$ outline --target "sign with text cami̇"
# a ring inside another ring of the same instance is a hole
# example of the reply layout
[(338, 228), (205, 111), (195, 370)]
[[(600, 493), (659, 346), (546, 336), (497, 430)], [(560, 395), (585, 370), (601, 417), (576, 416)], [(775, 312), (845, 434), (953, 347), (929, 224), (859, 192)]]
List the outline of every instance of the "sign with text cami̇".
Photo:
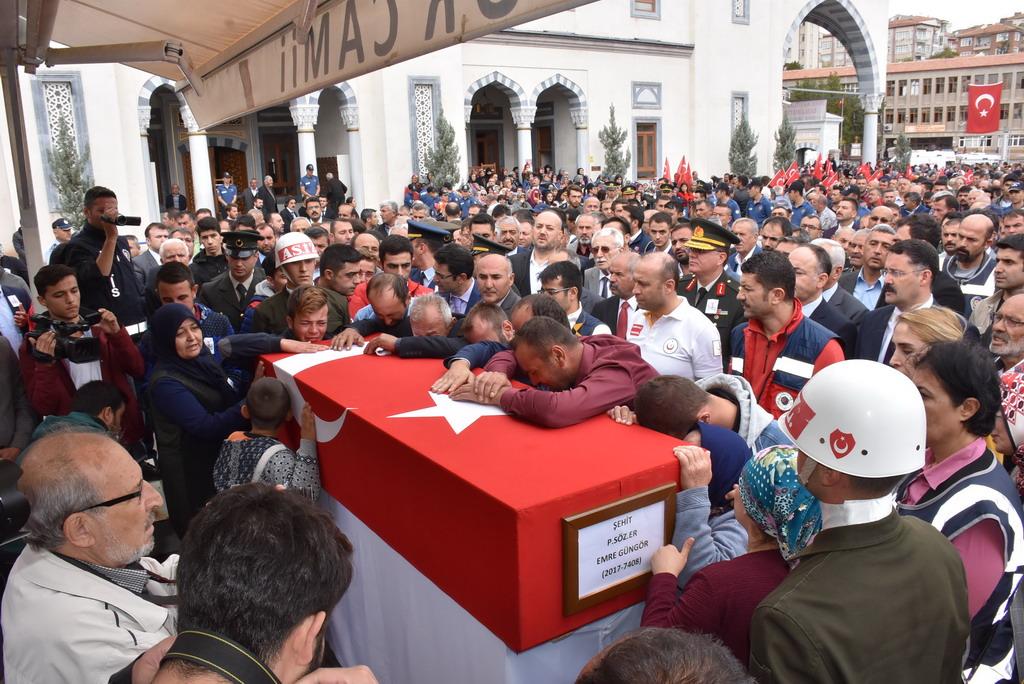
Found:
[(292, 24), (225, 63), (207, 71), (200, 65), (202, 97), (189, 85), (182, 92), (200, 126), (208, 127), (231, 118), (279, 104), (308, 93), (387, 66), (506, 28), (593, 2), (589, 0), (332, 0), (320, 5), (303, 44)]

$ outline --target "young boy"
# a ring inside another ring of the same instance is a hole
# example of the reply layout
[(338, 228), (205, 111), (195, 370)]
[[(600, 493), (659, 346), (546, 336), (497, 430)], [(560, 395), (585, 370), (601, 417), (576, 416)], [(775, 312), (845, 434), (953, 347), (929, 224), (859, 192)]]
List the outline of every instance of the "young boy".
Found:
[(261, 378), (252, 383), (242, 410), (243, 416), (251, 421), (251, 431), (233, 433), (224, 442), (214, 468), (214, 483), (218, 492), (240, 484), (256, 482), (279, 485), (302, 492), (315, 501), (320, 493), (319, 468), (316, 451), (315, 417), (308, 403), (303, 408), (301, 420), (300, 445), (297, 454), (277, 440), (275, 436), (281, 424), (291, 417), (289, 393), (279, 380), (272, 378)]

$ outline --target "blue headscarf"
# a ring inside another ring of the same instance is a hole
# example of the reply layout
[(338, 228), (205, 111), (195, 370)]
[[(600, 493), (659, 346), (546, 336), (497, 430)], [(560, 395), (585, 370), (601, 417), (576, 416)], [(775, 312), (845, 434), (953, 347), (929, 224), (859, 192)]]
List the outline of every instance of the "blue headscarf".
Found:
[(234, 403), (237, 398), (224, 371), (203, 343), (199, 356), (190, 360), (182, 359), (178, 354), (175, 344), (176, 335), (182, 323), (187, 320), (192, 320), (199, 324), (195, 314), (182, 304), (173, 303), (161, 306), (152, 317), (149, 328), (153, 351), (157, 360), (155, 370), (163, 370), (209, 386), (219, 391), (227, 404)]
[(710, 452), (712, 463), (712, 479), (707, 491), (712, 508), (729, 508), (725, 497), (737, 482), (744, 466), (751, 458), (752, 454), (749, 446), (739, 435), (731, 430), (699, 422), (697, 426), (701, 436), (701, 446)]
[(821, 528), (821, 512), (819, 502), (801, 483), (797, 475), (797, 448), (776, 445), (761, 452), (745, 465), (739, 481), (739, 490), (746, 513), (766, 533), (777, 539), (783, 557), (788, 561), (807, 546)]

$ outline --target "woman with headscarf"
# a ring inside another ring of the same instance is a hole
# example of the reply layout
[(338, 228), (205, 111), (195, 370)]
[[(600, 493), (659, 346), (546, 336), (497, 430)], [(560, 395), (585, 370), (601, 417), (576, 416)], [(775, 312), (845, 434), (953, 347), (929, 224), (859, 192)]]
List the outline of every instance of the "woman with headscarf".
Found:
[(181, 538), (191, 518), (214, 494), (212, 471), (222, 443), (232, 432), (246, 429), (248, 425), (241, 412), (245, 388), (235, 388), (204, 344), (202, 332), (194, 315), (186, 306), (168, 303), (156, 311), (150, 322), (152, 344), (157, 360), (148, 389), (167, 506), (174, 529)]
[(748, 533), (747, 553), (733, 559), (712, 564), (694, 574), (680, 595), (676, 597), (676, 578), (685, 566), (692, 539), (680, 551), (672, 544), (659, 549), (652, 558), (652, 578), (648, 587), (647, 600), (641, 624), (645, 627), (671, 627), (718, 636), (744, 665), (749, 661), (749, 631), (753, 612), (761, 601), (779, 585), (789, 572), (789, 561), (809, 544), (821, 527), (820, 504), (797, 478), (797, 450), (792, 447), (771, 447), (747, 462), (731, 495), (737, 519)]
[(1005, 467), (1012, 472), (1018, 492), (1024, 497), (1024, 373), (1012, 369), (1000, 375), (1000, 384), (1002, 403), (991, 437), (996, 450), (1003, 455)]

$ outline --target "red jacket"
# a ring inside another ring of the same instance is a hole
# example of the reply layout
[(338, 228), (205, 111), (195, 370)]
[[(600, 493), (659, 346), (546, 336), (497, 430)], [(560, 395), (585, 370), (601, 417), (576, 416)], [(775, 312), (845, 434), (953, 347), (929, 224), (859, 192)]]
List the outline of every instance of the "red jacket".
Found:
[[(94, 326), (91, 333), (100, 340), (101, 355), (100, 362), (103, 381), (113, 384), (121, 393), (125, 401), (125, 411), (122, 423), (122, 444), (131, 445), (144, 437), (144, 426), (136, 395), (129, 377), (142, 378), (145, 370), (143, 357), (123, 326), (115, 336), (109, 336), (100, 330), (99, 326)], [(40, 416), (69, 414), (76, 390), (64, 360), (47, 363), (38, 362), (32, 355), (27, 337), (22, 343), (19, 360), (27, 394), (32, 407)]]
[[(579, 423), (619, 405), (632, 405), (638, 388), (647, 381), (658, 376), (658, 372), (643, 359), (638, 346), (612, 335), (595, 335), (579, 339), (584, 349), (574, 385), (563, 391), (553, 391), (531, 388), (508, 390), (501, 396), (500, 407), (509, 414), (546, 427), (563, 427)], [(512, 379), (519, 369), (513, 351), (504, 351), (494, 355), (484, 370), (500, 372)]]

